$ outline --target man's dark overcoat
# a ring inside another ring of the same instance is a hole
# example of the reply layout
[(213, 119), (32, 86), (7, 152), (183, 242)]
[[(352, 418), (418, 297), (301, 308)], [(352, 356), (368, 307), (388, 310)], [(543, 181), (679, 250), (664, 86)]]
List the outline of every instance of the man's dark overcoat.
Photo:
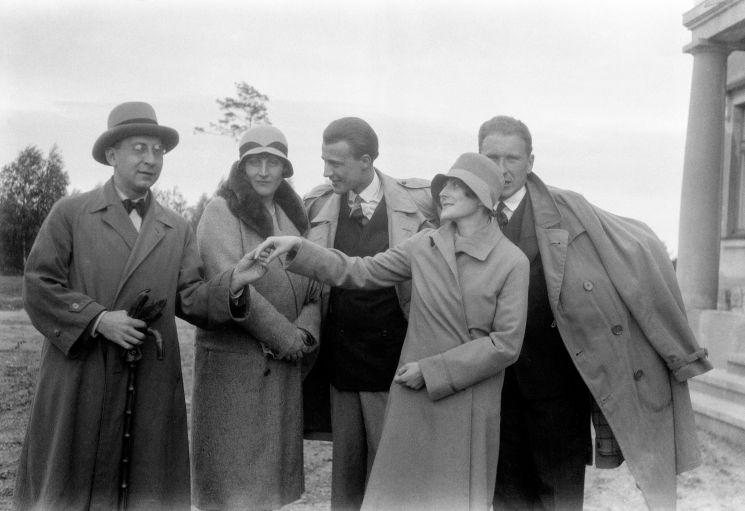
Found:
[(150, 289), (153, 299), (168, 298), (163, 315), (151, 325), (162, 334), (165, 349), (164, 360), (157, 360), (154, 342), (145, 342), (137, 370), (128, 509), (190, 509), (190, 483), (186, 412), (175, 316), (203, 326), (230, 320), (230, 270), (205, 283), (192, 230), (183, 218), (152, 200), (138, 235), (110, 179), (102, 188), (60, 200), (53, 208), (41, 228), (28, 259), (24, 280), (24, 304), (34, 326), (45, 336), (39, 376), (28, 428), (18, 470), (15, 498), (18, 509), (111, 509), (117, 505), (127, 378), (122, 348), (103, 338), (89, 336), (92, 321), (102, 310), (126, 310), (141, 290)]

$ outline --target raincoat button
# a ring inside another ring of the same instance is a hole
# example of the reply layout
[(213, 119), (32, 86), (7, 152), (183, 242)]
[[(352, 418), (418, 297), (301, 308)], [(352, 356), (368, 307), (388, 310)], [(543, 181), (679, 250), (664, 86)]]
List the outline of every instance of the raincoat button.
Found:
[(78, 310), (80, 307), (81, 306), (77, 303), (73, 303), (71, 306), (73, 310)]
[(591, 281), (585, 281), (583, 284), (583, 288), (587, 291), (592, 291), (594, 287)]
[(620, 325), (614, 325), (611, 329), (612, 334), (618, 336), (622, 334), (623, 332), (623, 327)]
[(638, 381), (642, 378), (644, 374), (643, 370), (638, 370), (634, 372), (633, 376), (636, 381)]

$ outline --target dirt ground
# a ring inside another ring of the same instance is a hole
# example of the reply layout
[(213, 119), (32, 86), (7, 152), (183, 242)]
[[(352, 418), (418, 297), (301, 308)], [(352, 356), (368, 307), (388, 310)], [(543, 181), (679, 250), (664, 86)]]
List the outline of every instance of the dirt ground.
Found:
[[(0, 310), (0, 420), (0, 511), (11, 509), (15, 473), (33, 393), (42, 339), (30, 324), (24, 310)], [(745, 446), (736, 446), (701, 430), (699, 434), (704, 460), (703, 466), (680, 476), (678, 480), (678, 509), (682, 511), (739, 511), (745, 509)], [(585, 509), (592, 511), (640, 510), (645, 508), (642, 497), (626, 467), (622, 465), (619, 469), (607, 470), (587, 469)], [(329, 442), (305, 441), (306, 492), (302, 499), (284, 508), (285, 511), (312, 511), (329, 509), (331, 449)], [(191, 393), (193, 366), (193, 327), (180, 321), (179, 328), (187, 401)]]

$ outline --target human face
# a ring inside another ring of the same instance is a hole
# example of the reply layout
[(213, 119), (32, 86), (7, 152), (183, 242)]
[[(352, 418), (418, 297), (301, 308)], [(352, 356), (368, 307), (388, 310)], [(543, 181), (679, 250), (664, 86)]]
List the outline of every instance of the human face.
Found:
[(165, 149), (160, 138), (149, 136), (133, 136), (121, 140), (114, 146), (106, 149), (107, 160), (114, 168), (114, 181), (117, 186), (127, 197), (132, 198), (144, 195), (158, 180), (162, 168)]
[(439, 198), (441, 207), (441, 212), (440, 216), (441, 220), (459, 221), (469, 217), (475, 216), (483, 205), (474, 195), (462, 181), (456, 178), (448, 178), (439, 194)]
[(372, 182), (373, 176), (372, 162), (369, 155), (363, 155), (359, 160), (354, 157), (348, 142), (342, 140), (328, 145), (322, 144), (322, 158), (324, 162), (324, 176), (330, 180), (334, 193), (343, 194), (351, 190), (359, 194)]
[(244, 169), (252, 187), (261, 198), (272, 200), (277, 189), (281, 184), (283, 177), (284, 164), (283, 160), (276, 156), (269, 154), (263, 153), (247, 157), (244, 161)]
[(504, 176), (505, 184), (501, 196), (502, 200), (508, 198), (525, 185), (528, 176), (532, 171), (534, 156), (528, 153), (525, 141), (518, 135), (508, 135), (493, 133), (484, 138), (482, 142), (480, 153), (491, 159), (500, 169)]

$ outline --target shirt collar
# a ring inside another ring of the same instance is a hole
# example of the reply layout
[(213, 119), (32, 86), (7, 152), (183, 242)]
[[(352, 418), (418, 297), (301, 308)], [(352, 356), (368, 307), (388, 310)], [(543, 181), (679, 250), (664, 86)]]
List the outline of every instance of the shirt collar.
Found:
[[(124, 200), (129, 198), (117, 187), (115, 183), (113, 183), (116, 191), (121, 200)], [(148, 192), (147, 192), (143, 195), (131, 198), (132, 201), (137, 201), (141, 199), (145, 199), (147, 198)]]
[(521, 188), (512, 195), (506, 199), (502, 200), (505, 205), (510, 211), (510, 212), (514, 212), (520, 204), (524, 197), (526, 193), (526, 188), (524, 184)]
[[(371, 182), (359, 195), (364, 202), (369, 203), (377, 203), (381, 201), (382, 191), (381, 181), (378, 176), (377, 172), (373, 171), (373, 178)], [(355, 192), (350, 190), (349, 195), (349, 203), (353, 204), (357, 195)]]

